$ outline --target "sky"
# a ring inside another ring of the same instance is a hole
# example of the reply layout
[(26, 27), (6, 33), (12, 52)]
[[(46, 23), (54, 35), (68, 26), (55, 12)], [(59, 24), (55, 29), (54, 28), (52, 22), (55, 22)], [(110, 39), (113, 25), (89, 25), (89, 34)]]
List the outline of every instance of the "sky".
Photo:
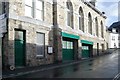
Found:
[[(118, 3), (120, 0), (95, 0), (97, 1), (96, 4), (96, 8), (102, 12), (105, 12), (105, 14), (107, 17), (106, 22), (106, 26), (108, 26), (108, 27), (113, 23), (118, 21)], [(87, 0), (89, 1), (91, 0)]]

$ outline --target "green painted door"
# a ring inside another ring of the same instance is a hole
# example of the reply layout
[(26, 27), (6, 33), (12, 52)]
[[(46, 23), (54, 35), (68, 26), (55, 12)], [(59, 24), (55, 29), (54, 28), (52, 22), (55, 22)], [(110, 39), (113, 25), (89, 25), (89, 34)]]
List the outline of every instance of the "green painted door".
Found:
[(25, 64), (25, 38), (24, 40), (25, 35), (24, 37), (25, 33), (22, 31), (15, 31), (15, 66), (18, 67), (26, 65)]
[(73, 46), (73, 42), (71, 41), (65, 41), (65, 39), (62, 43), (63, 47), (62, 52), (62, 57), (63, 61), (69, 60), (73, 60), (74, 58), (74, 53)]
[(89, 46), (82, 46), (82, 58), (89, 58)]

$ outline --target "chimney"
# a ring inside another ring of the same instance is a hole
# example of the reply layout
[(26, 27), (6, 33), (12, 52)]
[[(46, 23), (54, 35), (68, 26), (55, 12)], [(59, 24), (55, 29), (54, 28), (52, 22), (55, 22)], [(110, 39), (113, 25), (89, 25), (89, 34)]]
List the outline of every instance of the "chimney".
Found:
[(95, 7), (96, 0), (91, 0), (90, 3)]

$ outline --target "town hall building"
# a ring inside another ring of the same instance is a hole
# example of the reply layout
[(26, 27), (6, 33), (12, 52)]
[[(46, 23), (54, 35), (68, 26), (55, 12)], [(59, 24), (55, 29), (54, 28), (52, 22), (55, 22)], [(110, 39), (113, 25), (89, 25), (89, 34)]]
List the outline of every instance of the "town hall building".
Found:
[(7, 2), (6, 8), (8, 12), (4, 12), (8, 15), (7, 24), (7, 32), (3, 38), (2, 54), (3, 62), (3, 66), (13, 66), (16, 68), (28, 66), (37, 66), (45, 64), (51, 64), (57, 62), (63, 62), (77, 60), (90, 58), (96, 56), (103, 55), (107, 48), (106, 35), (106, 28), (105, 23), (106, 17), (103, 12), (99, 11), (95, 6), (95, 2), (89, 2), (81, 0), (16, 0), (9, 0), (9, 3)]

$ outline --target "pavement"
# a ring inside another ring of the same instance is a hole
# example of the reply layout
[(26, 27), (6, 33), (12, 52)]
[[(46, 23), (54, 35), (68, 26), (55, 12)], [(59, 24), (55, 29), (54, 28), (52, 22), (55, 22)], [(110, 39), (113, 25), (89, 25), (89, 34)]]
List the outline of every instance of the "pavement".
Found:
[(14, 70), (3, 70), (2, 73), (2, 78), (7, 78), (17, 76), (23, 75), (36, 72), (41, 71), (52, 69), (66, 66), (78, 63), (80, 63), (90, 60), (94, 59), (93, 58), (89, 58), (87, 59), (79, 60), (69, 61), (71, 62), (67, 61), (69, 62), (60, 63), (56, 63), (44, 65), (36, 66), (32, 67), (28, 67), (18, 68)]
[[(76, 60), (68, 62), (61, 63), (57, 63), (45, 65), (38, 66), (32, 67), (28, 67), (18, 68), (14, 70), (4, 70), (2, 76), (2, 78), (9, 78), (13, 77), (20, 76), (28, 74), (37, 72), (41, 71), (50, 70), (51, 69), (63, 67), (71, 65), (78, 63), (81, 63), (94, 60), (94, 59), (98, 57), (93, 57), (95, 58), (91, 58), (80, 60)], [(118, 77), (118, 76), (117, 75), (117, 77)]]
[(111, 48), (109, 49), (108, 49), (106, 53), (112, 53), (117, 50), (119, 50), (117, 48), (113, 49), (115, 48)]

